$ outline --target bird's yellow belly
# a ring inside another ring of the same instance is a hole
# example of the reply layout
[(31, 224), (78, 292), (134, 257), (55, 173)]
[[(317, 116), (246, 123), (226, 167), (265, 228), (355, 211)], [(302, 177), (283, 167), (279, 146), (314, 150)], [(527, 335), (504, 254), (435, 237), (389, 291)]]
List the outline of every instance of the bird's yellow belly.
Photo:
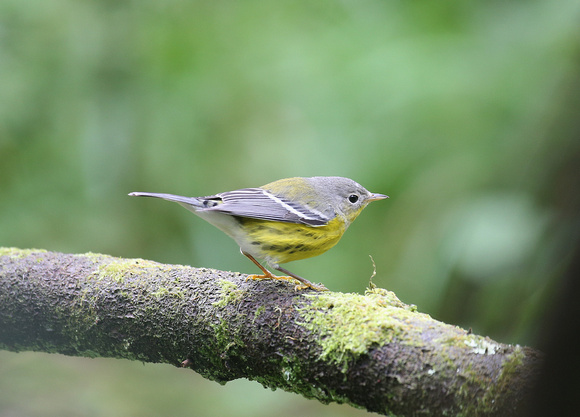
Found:
[(242, 242), (237, 239), (242, 249), (256, 257), (266, 260), (270, 263), (284, 263), (316, 256), (325, 252), (334, 246), (340, 239), (346, 229), (344, 220), (337, 217), (324, 226), (315, 227), (302, 224), (277, 222), (250, 218), (238, 218), (246, 232)]

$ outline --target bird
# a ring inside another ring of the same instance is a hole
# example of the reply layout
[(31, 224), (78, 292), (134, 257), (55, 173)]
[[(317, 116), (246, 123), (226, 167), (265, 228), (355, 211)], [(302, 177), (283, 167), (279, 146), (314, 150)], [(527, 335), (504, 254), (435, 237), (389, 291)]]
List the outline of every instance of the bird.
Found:
[[(324, 285), (314, 283), (281, 267), (280, 264), (312, 257), (320, 255), (336, 245), (349, 226), (370, 202), (388, 198), (388, 195), (372, 193), (352, 179), (334, 176), (317, 176), (313, 177), (297, 177), (281, 179), (256, 188), (245, 188), (202, 197), (189, 197), (165, 193), (131, 192), (128, 196), (151, 197), (176, 202), (224, 232), (239, 245), (241, 253), (253, 262), (264, 274), (248, 276), (252, 279), (262, 279), (297, 280), (301, 283), (295, 286), (296, 290), (309, 288), (319, 291), (328, 290)], [(258, 259), (271, 268), (286, 274), (286, 276), (276, 276), (263, 266)]]

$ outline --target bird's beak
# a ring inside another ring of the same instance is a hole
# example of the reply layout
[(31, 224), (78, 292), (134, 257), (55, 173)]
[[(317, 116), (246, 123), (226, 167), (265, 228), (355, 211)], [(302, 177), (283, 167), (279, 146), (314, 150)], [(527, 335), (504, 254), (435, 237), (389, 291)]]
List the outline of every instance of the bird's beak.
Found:
[(389, 198), (387, 195), (380, 194), (374, 193), (366, 200), (370, 202), (384, 199)]

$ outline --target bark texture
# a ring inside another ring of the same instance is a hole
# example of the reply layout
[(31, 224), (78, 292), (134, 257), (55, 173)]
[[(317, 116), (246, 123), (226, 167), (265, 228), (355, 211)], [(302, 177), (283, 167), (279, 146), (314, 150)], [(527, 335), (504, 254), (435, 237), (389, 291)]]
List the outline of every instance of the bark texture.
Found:
[(78, 255), (0, 247), (0, 348), (14, 351), (33, 350), (79, 356), (102, 356), (171, 364), (180, 367), (183, 362), (205, 377), (223, 383), (240, 377), (255, 380), (267, 387), (284, 389), (327, 403), (332, 401), (349, 404), (386, 415), (403, 416), (515, 416), (523, 406), (539, 370), (541, 355), (530, 348), (501, 344), (454, 326), (439, 322), (398, 300), (392, 292), (376, 288), (363, 295), (304, 290), (296, 292), (292, 283), (277, 281), (246, 281), (246, 275), (209, 269), (163, 264), (140, 259), (123, 259), (90, 253)]

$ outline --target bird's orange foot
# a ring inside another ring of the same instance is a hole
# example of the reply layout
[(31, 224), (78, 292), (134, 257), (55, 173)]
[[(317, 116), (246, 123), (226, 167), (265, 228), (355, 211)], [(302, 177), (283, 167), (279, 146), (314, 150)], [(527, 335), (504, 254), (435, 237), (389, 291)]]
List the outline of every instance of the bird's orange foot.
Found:
[(259, 280), (268, 279), (279, 280), (296, 282), (297, 280), (291, 277), (287, 276), (278, 276), (271, 274), (265, 275), (267, 274), (262, 274), (260, 275), (249, 275), (246, 277), (246, 281), (251, 279), (252, 280)]
[(297, 291), (305, 289), (310, 288), (317, 291), (330, 291), (322, 284), (314, 284), (310, 282), (300, 282), (300, 284), (296, 285), (294, 289)]
[(290, 276), (278, 276), (271, 274), (265, 274), (257, 275), (253, 274), (246, 277), (246, 281), (251, 279), (252, 280), (256, 280), (269, 279), (285, 281), (292, 282), (296, 284), (294, 288), (296, 292), (297, 291), (305, 289), (310, 288), (317, 291), (329, 291), (325, 286), (321, 284), (317, 285), (310, 282), (306, 280), (302, 281)]
[(288, 276), (278, 276), (271, 274), (263, 274), (259, 275), (249, 275), (246, 277), (246, 281), (251, 279), (252, 280), (256, 280), (269, 279), (285, 281), (291, 282), (296, 284), (294, 288), (296, 292), (297, 291), (302, 290), (309, 288), (318, 291), (329, 291), (324, 285), (320, 284), (314, 284), (304, 279), (300, 280), (294, 277)]

